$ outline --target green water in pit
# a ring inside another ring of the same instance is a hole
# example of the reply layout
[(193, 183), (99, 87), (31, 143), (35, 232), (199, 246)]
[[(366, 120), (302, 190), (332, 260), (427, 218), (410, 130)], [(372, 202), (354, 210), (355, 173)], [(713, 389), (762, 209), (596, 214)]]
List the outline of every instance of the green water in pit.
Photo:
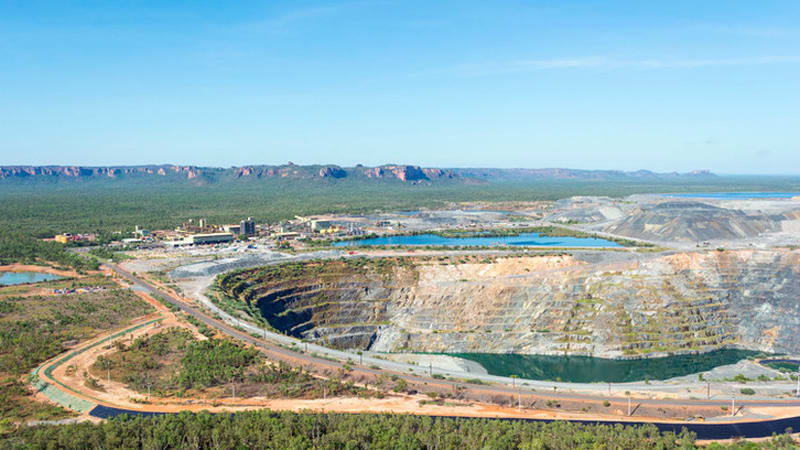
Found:
[(660, 380), (687, 375), (710, 370), (718, 366), (732, 364), (752, 356), (760, 355), (765, 356), (763, 352), (733, 349), (723, 349), (706, 353), (681, 355), (656, 358), (620, 360), (582, 356), (565, 356), (475, 353), (450, 353), (446, 355), (472, 360), (482, 365), (491, 375), (504, 376), (516, 375), (520, 378), (582, 383), (603, 382), (628, 382), (648, 380)]

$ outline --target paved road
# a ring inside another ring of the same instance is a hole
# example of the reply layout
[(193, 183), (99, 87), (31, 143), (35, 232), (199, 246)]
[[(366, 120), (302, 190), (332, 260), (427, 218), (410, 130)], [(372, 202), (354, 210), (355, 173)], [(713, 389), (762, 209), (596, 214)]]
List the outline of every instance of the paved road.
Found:
[[(313, 356), (309, 352), (327, 350), (327, 355), (354, 359), (359, 358), (351, 353), (341, 352), (310, 344), (307, 345), (308, 352), (292, 350), (253, 336), (221, 321), (213, 319), (202, 311), (187, 304), (181, 299), (135, 276), (131, 273), (115, 264), (106, 263), (106, 265), (133, 283), (137, 288), (161, 297), (181, 310), (209, 326), (217, 329), (225, 334), (275, 354), (335, 370), (343, 366), (343, 363)], [(520, 394), (544, 399), (563, 400), (579, 400), (595, 402), (607, 399), (613, 402), (626, 403), (628, 398), (604, 395), (605, 385), (591, 384), (584, 385), (596, 390), (596, 395), (567, 392), (552, 392), (538, 390), (534, 393), (529, 389), (546, 387), (550, 389), (559, 383), (541, 382), (522, 387), (499, 385), (483, 386), (454, 381), (436, 379), (422, 375), (411, 374), (402, 371), (410, 366), (420, 371), (420, 366), (413, 366), (375, 358), (364, 357), (364, 364), (375, 364), (385, 369), (398, 371), (397, 375), (415, 384), (444, 387), (451, 389), (455, 387), (465, 388), (474, 393), (485, 395), (514, 396)], [(730, 406), (730, 399), (718, 400), (662, 399), (648, 399), (636, 398), (635, 403), (651, 406)], [(748, 406), (755, 407), (800, 406), (800, 400), (756, 400), (736, 400), (736, 406)], [(269, 339), (275, 338), (284, 345), (288, 342), (294, 343), (299, 341), (287, 336), (260, 330), (244, 322), (239, 322), (242, 327), (250, 326)], [(376, 376), (387, 372), (356, 365), (352, 370), (357, 374), (367, 374)], [(505, 382), (506, 378), (487, 376)], [(583, 385), (561, 383), (566, 387)], [(636, 390), (632, 385), (625, 385), (628, 390)], [(442, 370), (437, 373), (447, 373)]]

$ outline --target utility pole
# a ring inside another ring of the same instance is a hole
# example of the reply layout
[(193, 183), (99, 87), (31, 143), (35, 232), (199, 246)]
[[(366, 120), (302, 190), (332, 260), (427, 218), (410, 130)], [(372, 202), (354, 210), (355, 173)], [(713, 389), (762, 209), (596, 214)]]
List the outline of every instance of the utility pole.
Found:
[(631, 398), (632, 397), (628, 396), (628, 406), (627, 411), (628, 409), (627, 415), (630, 416), (631, 414)]
[(707, 399), (710, 399), (710, 383), (711, 382), (707, 381)]
[(800, 367), (798, 367), (797, 383), (797, 387), (796, 396), (799, 397), (800, 397)]
[(145, 373), (142, 377), (142, 382), (147, 388), (147, 399), (150, 400), (151, 392), (151, 388), (153, 383), (153, 379), (151, 374), (149, 373)]
[(432, 363), (433, 362), (429, 361), (429, 376), (432, 376)]
[(731, 412), (731, 417), (735, 416), (735, 396), (732, 397)]

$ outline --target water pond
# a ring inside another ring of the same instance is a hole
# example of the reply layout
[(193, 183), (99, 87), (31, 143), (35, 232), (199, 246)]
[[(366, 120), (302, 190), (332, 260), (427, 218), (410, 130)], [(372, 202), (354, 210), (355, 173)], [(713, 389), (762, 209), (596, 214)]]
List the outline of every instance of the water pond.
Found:
[(776, 199), (787, 198), (800, 197), (800, 193), (796, 192), (719, 192), (717, 193), (686, 193), (664, 194), (664, 195), (672, 197), (691, 198), (705, 198), (727, 200), (763, 199), (776, 198)]
[(36, 283), (38, 282), (56, 280), (64, 277), (47, 273), (35, 272), (0, 272), (0, 286), (24, 284)]
[(718, 366), (732, 364), (748, 357), (764, 353), (754, 351), (731, 349), (724, 349), (701, 354), (679, 355), (657, 358), (626, 360), (599, 358), (584, 356), (564, 356), (474, 353), (447, 354), (478, 362), (492, 375), (505, 376), (517, 375), (521, 378), (581, 383), (602, 382), (629, 382), (647, 380), (659, 380), (688, 375), (712, 369)]
[(517, 236), (483, 237), (444, 237), (433, 234), (427, 234), (396, 236), (379, 237), (337, 242), (333, 244), (340, 247), (369, 245), (382, 245), (447, 246), (524, 246), (535, 247), (539, 246), (554, 247), (620, 247), (617, 243), (603, 239), (595, 238), (585, 238), (554, 236), (542, 236), (538, 233), (523, 233)]

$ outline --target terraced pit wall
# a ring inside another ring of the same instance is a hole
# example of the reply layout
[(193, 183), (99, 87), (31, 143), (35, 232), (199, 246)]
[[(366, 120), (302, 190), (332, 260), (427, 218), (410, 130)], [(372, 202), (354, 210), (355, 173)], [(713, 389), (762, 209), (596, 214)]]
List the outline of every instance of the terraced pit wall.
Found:
[(607, 262), (589, 262), (597, 257), (563, 255), (501, 258), (468, 257), (359, 259), (318, 261), (235, 271), (219, 277), (218, 284), (229, 296), (255, 305), (273, 326), (286, 334), (336, 348), (363, 349), (378, 351), (457, 352), (583, 355), (611, 358), (664, 356), (672, 353), (703, 352), (723, 348), (740, 348), (773, 352), (793, 352), (800, 344), (800, 252), (787, 250), (767, 251), (710, 251), (665, 255), (641, 254)]

